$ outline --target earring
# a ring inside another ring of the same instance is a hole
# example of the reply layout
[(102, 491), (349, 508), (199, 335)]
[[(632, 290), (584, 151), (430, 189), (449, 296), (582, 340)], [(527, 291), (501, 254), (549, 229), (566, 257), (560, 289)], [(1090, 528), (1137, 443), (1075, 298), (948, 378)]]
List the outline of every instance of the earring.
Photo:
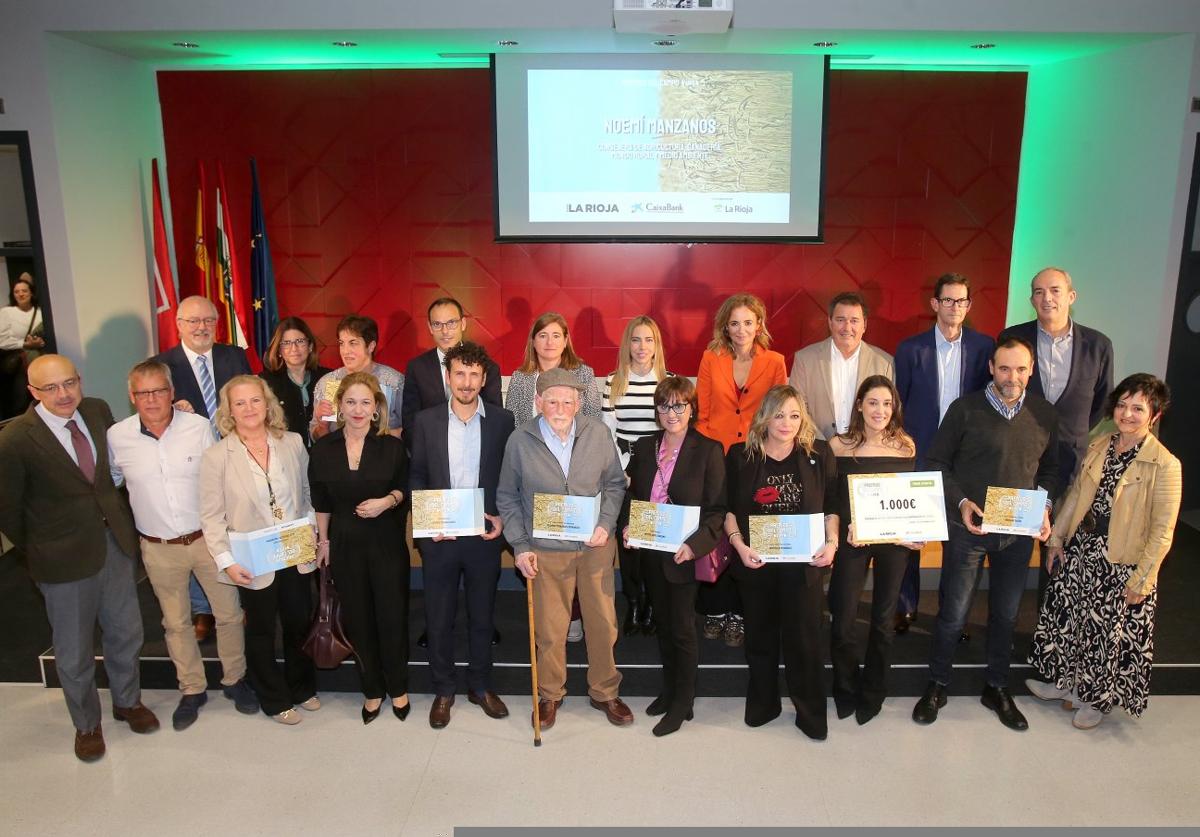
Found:
[(380, 414), (378, 410), (376, 410), (372, 415), (371, 419), (373, 423), (378, 421), (380, 416)]

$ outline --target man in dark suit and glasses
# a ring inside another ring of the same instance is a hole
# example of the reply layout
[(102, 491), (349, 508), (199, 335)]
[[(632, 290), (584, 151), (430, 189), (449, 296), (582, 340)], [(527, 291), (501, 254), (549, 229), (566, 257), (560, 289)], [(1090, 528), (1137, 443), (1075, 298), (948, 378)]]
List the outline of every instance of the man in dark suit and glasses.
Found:
[(449, 348), (444, 359), (445, 379), (452, 396), (448, 404), (437, 404), (418, 413), (411, 425), (412, 443), (410, 490), (483, 488), (487, 532), (481, 536), (422, 539), (420, 546), (422, 552), (429, 658), (435, 694), (428, 721), (435, 730), (448, 725), (456, 688), (454, 657), (454, 628), (460, 576), (465, 592), (469, 655), (467, 675), (469, 702), (479, 705), (489, 717), (504, 718), (509, 712), (491, 688), (493, 614), (500, 567), (502, 522), (496, 507), (496, 492), (505, 446), (515, 424), (512, 413), (495, 404), (484, 404), (480, 394), (489, 376), (486, 370), (494, 365), (482, 347), (468, 342)]
[(32, 578), (42, 592), (52, 630), (56, 664), (67, 706), (76, 730), (74, 753), (82, 761), (95, 761), (105, 754), (100, 701), (95, 682), (94, 635), (97, 620), (102, 628), (104, 661), (112, 697), (114, 719), (127, 722), (135, 733), (149, 733), (159, 728), (157, 717), (141, 703), (139, 660), (144, 635), (134, 576), (137, 537), (129, 505), (112, 481), (105, 431), (115, 422), (106, 402), (83, 396), (81, 378), (70, 359), (53, 353), (35, 359), (28, 368), (29, 392), (38, 402), (0, 433), (0, 528), (23, 555)]
[[(202, 296), (190, 296), (180, 302), (177, 312), (177, 322), (181, 343), (151, 359), (169, 366), (176, 393), (175, 408), (197, 413), (213, 423), (215, 419), (219, 393), (226, 382), (237, 375), (252, 373), (244, 350), (236, 346), (214, 343), (219, 315), (213, 303)], [(215, 622), (210, 605), (194, 575), (188, 584), (197, 641), (203, 641), (215, 631)]]

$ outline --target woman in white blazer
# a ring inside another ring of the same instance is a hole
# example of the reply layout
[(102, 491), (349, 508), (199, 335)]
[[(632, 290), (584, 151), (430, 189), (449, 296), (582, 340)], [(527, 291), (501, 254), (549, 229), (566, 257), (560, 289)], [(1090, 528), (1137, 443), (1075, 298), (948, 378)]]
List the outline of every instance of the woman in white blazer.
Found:
[[(242, 375), (230, 379), (221, 389), (216, 423), (223, 440), (205, 451), (201, 466), (201, 518), (206, 544), (225, 581), (239, 585), (246, 622), (246, 654), (249, 680), (258, 695), (263, 711), (274, 720), (291, 726), (301, 720), (294, 707), (314, 711), (320, 708), (313, 661), (300, 649), (310, 624), (312, 609), (311, 582), (304, 576), (316, 569), (316, 561), (254, 577), (233, 559), (228, 533), (252, 531), (304, 517), (315, 523), (307, 475), (308, 457), (301, 436), (287, 431), (282, 407), (270, 388), (258, 376)], [(282, 672), (276, 661), (275, 637), (277, 621), (282, 625), (284, 664)]]

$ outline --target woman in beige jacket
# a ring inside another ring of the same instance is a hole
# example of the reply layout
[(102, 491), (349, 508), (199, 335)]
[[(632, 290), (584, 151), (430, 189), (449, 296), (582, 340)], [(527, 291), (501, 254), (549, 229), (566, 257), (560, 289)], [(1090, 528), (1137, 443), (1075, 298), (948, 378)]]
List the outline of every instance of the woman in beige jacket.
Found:
[(1073, 725), (1081, 729), (1093, 728), (1116, 706), (1139, 718), (1147, 706), (1153, 651), (1153, 633), (1158, 568), (1171, 546), (1181, 495), (1181, 463), (1149, 432), (1169, 404), (1170, 393), (1165, 383), (1147, 373), (1129, 376), (1116, 387), (1109, 399), (1109, 412), (1118, 432), (1096, 438), (1089, 446), (1079, 474), (1060, 507), (1046, 551), (1047, 568), (1052, 577), (1033, 638), (1030, 662), (1046, 682), (1029, 679), (1025, 683), (1036, 698), (1063, 701), (1065, 708), (1074, 708)]

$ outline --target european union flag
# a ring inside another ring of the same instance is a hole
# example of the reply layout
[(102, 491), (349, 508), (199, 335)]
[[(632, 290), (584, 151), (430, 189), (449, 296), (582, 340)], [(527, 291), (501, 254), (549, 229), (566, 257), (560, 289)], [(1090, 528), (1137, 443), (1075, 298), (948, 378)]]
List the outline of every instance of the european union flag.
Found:
[(265, 355), (279, 318), (274, 275), (259, 186), (256, 162), (252, 157), (250, 161), (252, 180), (251, 236), (251, 287), (253, 314), (254, 346)]

